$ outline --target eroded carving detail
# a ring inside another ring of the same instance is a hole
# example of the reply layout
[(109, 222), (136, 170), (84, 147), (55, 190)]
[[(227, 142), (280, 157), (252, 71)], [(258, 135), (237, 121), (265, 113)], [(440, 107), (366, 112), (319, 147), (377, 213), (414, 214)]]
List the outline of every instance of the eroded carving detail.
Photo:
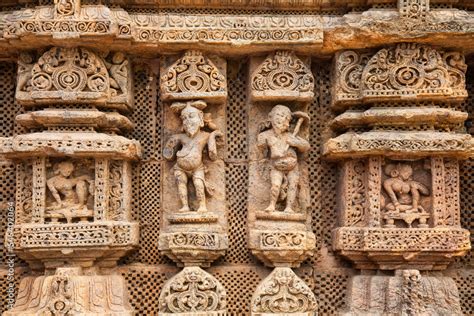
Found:
[[(217, 143), (219, 138), (223, 139), (223, 135), (212, 122), (209, 115), (205, 115), (203, 111), (207, 104), (202, 101), (190, 101), (186, 103), (174, 103), (171, 107), (174, 112), (179, 114), (182, 121), (183, 130), (186, 133), (173, 135), (166, 144), (163, 153), (164, 157), (168, 160), (172, 160), (176, 159), (176, 163), (174, 167), (174, 175), (176, 179), (179, 193), (179, 197), (182, 205), (180, 212), (188, 212), (191, 210), (188, 198), (188, 181), (192, 180), (196, 193), (196, 197), (198, 205), (196, 211), (201, 212), (207, 212), (206, 195), (207, 194), (212, 196), (214, 188), (211, 183), (206, 181), (205, 172), (206, 168), (203, 162), (203, 150), (207, 147), (210, 160), (217, 160)], [(211, 131), (210, 133), (201, 129), (208, 127)]]
[(206, 313), (206, 315), (211, 315), (218, 316), (225, 315), (226, 301), (226, 294), (225, 290), (218, 280), (208, 273), (198, 267), (185, 267), (181, 272), (176, 275), (165, 284), (159, 298), (159, 302), (160, 314), (166, 315), (180, 313)]
[(54, 0), (55, 5), (56, 13), (58, 17), (67, 16), (72, 16), (76, 14), (80, 11), (80, 0)]
[(401, 17), (407, 19), (413, 19), (420, 20), (424, 21), (430, 9), (429, 6), (429, 0), (398, 0), (398, 7)]
[(430, 195), (430, 191), (427, 186), (413, 179), (413, 167), (407, 163), (390, 163), (385, 166), (385, 173), (388, 178), (383, 181), (383, 188), (389, 199), (385, 201), (383, 218), (387, 221), (385, 227), (395, 227), (394, 222), (400, 219), (404, 221), (410, 228), (415, 220), (419, 221), (418, 228), (428, 227), (427, 223), (430, 217), (429, 213), (430, 209), (430, 201), (422, 197)]
[(54, 200), (49, 202), (46, 206), (45, 217), (56, 223), (61, 218), (66, 219), (67, 223), (71, 223), (74, 218), (78, 218), (82, 221), (86, 221), (93, 216), (93, 212), (92, 208), (88, 206), (88, 199), (90, 192), (94, 192), (94, 188), (93, 179), (90, 175), (84, 174), (76, 176), (73, 175), (76, 167), (76, 164), (69, 160), (55, 163), (53, 171), (54, 175), (47, 180), (47, 186)]
[(251, 95), (254, 100), (292, 100), (309, 101), (313, 99), (314, 79), (312, 73), (308, 66), (292, 52), (286, 51), (278, 51), (267, 57), (259, 67), (255, 70), (251, 76)]
[[(297, 197), (300, 175), (298, 157), (298, 152), (303, 153), (310, 149), (310, 145), (307, 140), (298, 135), (302, 124), (309, 121), (309, 116), (303, 112), (293, 112), (287, 107), (283, 105), (276, 105), (270, 112), (268, 116), (268, 121), (265, 125), (271, 129), (261, 132), (258, 136), (257, 145), (261, 151), (269, 149), (269, 155), (271, 166), (270, 176), (271, 182), (270, 205), (264, 210), (268, 212), (275, 212), (278, 201), (287, 201), (283, 212), (290, 213), (295, 212), (294, 208), (294, 204)], [(297, 118), (297, 122), (295, 128), (292, 132), (289, 131), (290, 123), (293, 118)]]
[(381, 314), (430, 315), (441, 314), (458, 315), (462, 315), (459, 298), (459, 294), (454, 281), (448, 277), (437, 277), (421, 275), (419, 270), (399, 270), (395, 272), (395, 276), (356, 276), (352, 278), (351, 282), (349, 298), (349, 309), (343, 315)]
[(259, 313), (270, 313), (274, 314), (285, 313), (309, 313), (303, 315), (311, 315), (317, 310), (317, 303), (314, 295), (310, 288), (289, 268), (283, 268), (277, 267), (262, 282), (257, 288), (252, 298), (252, 304), (251, 309), (253, 315), (262, 315)]

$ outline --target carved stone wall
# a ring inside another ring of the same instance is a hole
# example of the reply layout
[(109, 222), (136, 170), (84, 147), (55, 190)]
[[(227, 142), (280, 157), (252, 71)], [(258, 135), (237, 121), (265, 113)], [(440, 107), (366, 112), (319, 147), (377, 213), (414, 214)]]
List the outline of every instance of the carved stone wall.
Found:
[[(358, 315), (388, 311), (397, 314), (473, 314), (472, 240), (474, 202), (472, 188), (472, 123), (474, 83), (472, 68), (472, 12), (463, 11), (471, 5), (461, 0), (454, 4), (441, 1), (350, 1), (337, 3), (276, 1), (271, 5), (288, 11), (270, 10), (251, 0), (245, 5), (259, 10), (242, 10), (242, 2), (167, 1), (157, 9), (151, 1), (42, 0), (7, 9), (0, 3), (0, 58), (0, 153), (0, 243), (6, 242), (8, 202), (14, 202), (16, 217), (15, 274), (9, 273), (10, 254), (5, 246), (0, 253), (0, 295), (6, 297), (13, 286), (18, 306), (8, 312), (8, 300), (0, 301), (0, 313), (16, 315), (48, 313), (104, 315), (110, 313), (146, 315)], [(289, 123), (278, 135), (276, 125)], [(276, 202), (272, 209), (272, 185)]]

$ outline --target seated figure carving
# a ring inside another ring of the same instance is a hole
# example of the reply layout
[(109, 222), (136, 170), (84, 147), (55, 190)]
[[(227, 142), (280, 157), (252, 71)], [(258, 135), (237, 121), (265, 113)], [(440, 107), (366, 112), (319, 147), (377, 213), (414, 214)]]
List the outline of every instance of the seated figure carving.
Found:
[(88, 186), (92, 188), (92, 178), (88, 175), (83, 175), (76, 177), (72, 176), (74, 172), (75, 168), (74, 164), (70, 161), (63, 161), (58, 163), (54, 167), (54, 171), (55, 175), (47, 180), (47, 186), (53, 197), (54, 201), (46, 209), (45, 217), (49, 217), (53, 222), (60, 218), (66, 218), (67, 222), (71, 223), (73, 218), (81, 218), (81, 221), (85, 221), (89, 217), (93, 216), (93, 211), (88, 209), (87, 202), (89, 194)]
[[(188, 179), (191, 178), (195, 189), (198, 206), (197, 212), (207, 212), (206, 193), (212, 197), (215, 188), (205, 179), (206, 168), (203, 161), (203, 152), (207, 145), (209, 157), (213, 161), (218, 158), (217, 153), (217, 138), (223, 138), (223, 135), (212, 122), (209, 116), (204, 115), (203, 109), (208, 105), (203, 101), (190, 101), (186, 103), (181, 103), (177, 102), (172, 104), (171, 109), (175, 112), (180, 114), (184, 133), (176, 134), (171, 137), (166, 144), (163, 153), (166, 160), (172, 160), (177, 159), (173, 169), (178, 188), (178, 194), (182, 206), (179, 212), (187, 212), (191, 211), (188, 195)], [(207, 132), (203, 130), (207, 126), (212, 132)]]
[(389, 227), (393, 226), (393, 219), (402, 219), (410, 226), (415, 219), (420, 219), (420, 227), (426, 226), (426, 221), (429, 216), (421, 204), (421, 196), (423, 195), (427, 196), (430, 194), (428, 188), (420, 182), (413, 180), (413, 168), (408, 164), (397, 163), (399, 164), (388, 164), (385, 168), (385, 173), (389, 178), (383, 181), (383, 187), (391, 202), (386, 203), (384, 207), (386, 213), (384, 217), (387, 221), (387, 226)]
[[(310, 145), (308, 141), (298, 135), (301, 126), (304, 120), (309, 121), (309, 116), (303, 112), (296, 112), (292, 113), (290, 109), (283, 105), (277, 105), (270, 111), (268, 119), (271, 128), (258, 134), (257, 143), (258, 148), (263, 151), (268, 147), (271, 165), (270, 177), (271, 183), (270, 202), (265, 211), (272, 212), (276, 210), (276, 205), (279, 200), (286, 200), (286, 205), (284, 212), (291, 213), (295, 212), (293, 208), (297, 194), (300, 175), (298, 163), (297, 151), (302, 153), (310, 150)], [(297, 117), (298, 121), (293, 132), (289, 132), (290, 124), (293, 117)]]

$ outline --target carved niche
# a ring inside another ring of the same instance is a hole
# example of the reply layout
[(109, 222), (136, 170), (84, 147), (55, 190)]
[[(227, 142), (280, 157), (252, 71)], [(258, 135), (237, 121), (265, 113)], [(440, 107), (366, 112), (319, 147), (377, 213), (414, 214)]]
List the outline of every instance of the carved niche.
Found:
[[(431, 314), (444, 314), (447, 308), (452, 308), (453, 314), (459, 314), (460, 305), (455, 284), (450, 278), (424, 277), (418, 271), (446, 269), (454, 259), (467, 253), (471, 247), (468, 230), (462, 228), (460, 221), (459, 160), (472, 156), (473, 139), (465, 130), (464, 124), (468, 114), (444, 105), (459, 102), (466, 96), (464, 56), (457, 52), (443, 52), (422, 44), (404, 43), (380, 49), (377, 53), (346, 51), (336, 54), (332, 76), (334, 109), (341, 110), (356, 104), (360, 109), (348, 109), (329, 122), (333, 133), (323, 146), (323, 156), (340, 162), (339, 196), (338, 207), (339, 227), (333, 230), (333, 249), (353, 262), (357, 269), (371, 270), (385, 270), (385, 276), (353, 276), (348, 301), (348, 314), (384, 313)], [(368, 293), (363, 298), (359, 293)]]
[(211, 275), (200, 267), (209, 267), (212, 262), (224, 254), (228, 246), (227, 232), (227, 220), (225, 196), (225, 175), (223, 145), (225, 126), (225, 101), (227, 96), (226, 67), (225, 61), (217, 57), (204, 55), (198, 51), (187, 51), (180, 58), (172, 57), (163, 61), (162, 67), (161, 86), (163, 99), (170, 101), (165, 106), (164, 120), (165, 140), (163, 147), (163, 156), (166, 160), (162, 163), (163, 181), (163, 213), (159, 241), (159, 250), (185, 269), (167, 281), (160, 295), (160, 315), (226, 315), (226, 299), (225, 288)]
[(336, 54), (333, 65), (333, 107), (339, 108), (360, 102), (369, 103), (394, 100), (413, 101), (420, 99), (429, 100), (459, 101), (468, 96), (465, 87), (465, 72), (467, 67), (464, 61), (464, 57), (460, 52), (439, 51), (427, 45), (412, 43), (402, 43), (395, 46), (382, 49), (375, 53), (371, 52), (344, 51)]
[(50, 104), (58, 102), (69, 103), (86, 103), (126, 110), (130, 109), (132, 105), (131, 96), (131, 73), (129, 61), (123, 53), (117, 52), (103, 58), (95, 52), (84, 48), (64, 48), (54, 47), (41, 55), (35, 63), (32, 55), (24, 53), (20, 55), (18, 71), (18, 84), (16, 94), (16, 98), (19, 103), (26, 106), (37, 104)]
[[(250, 77), (250, 95), (253, 101), (311, 101), (314, 96), (314, 78), (307, 62), (302, 60), (290, 51), (278, 51), (266, 57), (253, 71)], [(253, 58), (254, 62), (259, 62)]]
[[(308, 100), (313, 97), (314, 80), (307, 62), (305, 63), (292, 52), (276, 52), (265, 59), (256, 57), (251, 60), (250, 78), (251, 102), (249, 116), (250, 149), (248, 214), (249, 222), (249, 247), (252, 253), (267, 266), (274, 267), (273, 272), (261, 282), (252, 298), (252, 315), (285, 315), (289, 314), (312, 315), (317, 306), (314, 294), (292, 270), (313, 253), (316, 241), (310, 225), (308, 168), (305, 160), (310, 147), (308, 139), (308, 129), (310, 118), (308, 114)], [(288, 100), (283, 104), (277, 104), (276, 100)]]

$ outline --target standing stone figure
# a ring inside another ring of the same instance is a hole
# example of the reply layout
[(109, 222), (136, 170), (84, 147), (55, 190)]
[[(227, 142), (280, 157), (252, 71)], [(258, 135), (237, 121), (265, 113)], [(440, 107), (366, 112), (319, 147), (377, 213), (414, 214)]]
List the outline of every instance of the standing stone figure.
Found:
[[(212, 196), (214, 189), (205, 179), (205, 173), (206, 169), (203, 163), (203, 151), (207, 145), (209, 157), (213, 161), (217, 159), (217, 149), (216, 138), (223, 137), (223, 135), (211, 121), (204, 115), (203, 110), (207, 105), (204, 101), (190, 101), (186, 103), (173, 103), (171, 109), (176, 113), (180, 113), (184, 133), (173, 135), (168, 141), (164, 149), (163, 156), (168, 160), (174, 160), (176, 155), (176, 163), (174, 167), (174, 175), (176, 179), (178, 188), (178, 193), (182, 206), (180, 212), (190, 212), (187, 186), (189, 177), (192, 179), (196, 194), (198, 205), (198, 212), (207, 212), (206, 197), (206, 193)], [(206, 127), (210, 128), (211, 132), (201, 130)]]
[[(271, 170), (270, 174), (271, 182), (270, 204), (265, 210), (269, 212), (275, 211), (278, 200), (286, 200), (286, 206), (283, 212), (294, 212), (293, 207), (297, 194), (300, 175), (298, 161), (297, 151), (303, 153), (309, 150), (310, 146), (309, 142), (298, 135), (301, 126), (304, 120), (309, 121), (309, 116), (303, 112), (296, 112), (292, 113), (290, 109), (283, 105), (276, 105), (270, 112), (268, 118), (272, 128), (263, 132), (258, 135), (257, 144), (258, 148), (262, 151), (268, 147), (271, 164)], [(289, 132), (290, 124), (293, 117), (299, 118), (293, 132)]]

